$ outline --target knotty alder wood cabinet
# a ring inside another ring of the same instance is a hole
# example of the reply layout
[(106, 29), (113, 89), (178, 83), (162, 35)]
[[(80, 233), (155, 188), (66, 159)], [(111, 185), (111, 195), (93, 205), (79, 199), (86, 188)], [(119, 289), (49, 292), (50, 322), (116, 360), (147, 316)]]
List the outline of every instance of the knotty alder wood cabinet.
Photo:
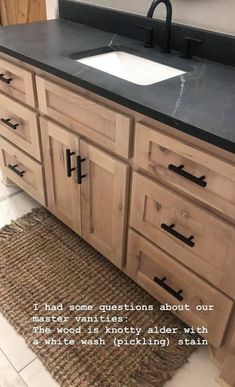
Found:
[(75, 134), (45, 119), (41, 119), (42, 137), (44, 161), (48, 199), (48, 208), (59, 218), (116, 265), (121, 267), (124, 256), (124, 239), (127, 208), (127, 186), (129, 170), (129, 166), (103, 151), (81, 139)]
[[(5, 180), (14, 182), (29, 193), (78, 234), (160, 302), (178, 305), (189, 303), (191, 312), (176, 313), (182, 320), (193, 326), (204, 325), (210, 330), (206, 337), (214, 349), (215, 356), (226, 365), (221, 375), (231, 384), (232, 376), (229, 372), (227, 353), (231, 358), (231, 338), (235, 332), (235, 156), (231, 154), (173, 129), (50, 75), (15, 62), (10, 58), (4, 56), (0, 63), (4, 79), (0, 84), (1, 105), (0, 110), (0, 166)], [(196, 310), (196, 305), (215, 305), (214, 310), (205, 312)]]

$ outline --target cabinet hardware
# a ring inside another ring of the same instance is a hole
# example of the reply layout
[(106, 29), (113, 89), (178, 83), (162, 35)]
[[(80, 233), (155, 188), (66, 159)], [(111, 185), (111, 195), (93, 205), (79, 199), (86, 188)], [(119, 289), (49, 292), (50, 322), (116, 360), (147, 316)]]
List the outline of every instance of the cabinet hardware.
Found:
[(198, 178), (195, 176), (184, 170), (184, 165), (182, 164), (179, 166), (178, 167), (172, 164), (169, 164), (168, 169), (182, 176), (191, 181), (204, 188), (207, 186), (207, 182), (205, 181), (206, 177), (204, 175)]
[(170, 226), (163, 223), (161, 225), (162, 230), (163, 229), (183, 242), (187, 245), (191, 247), (194, 247), (195, 243), (193, 242), (194, 236), (190, 235), (192, 236), (189, 237), (188, 238), (181, 234), (177, 231), (174, 229), (175, 225), (176, 224), (171, 224)]
[(18, 175), (18, 176), (23, 177), (25, 172), (26, 171), (20, 171), (17, 169), (18, 165), (13, 165), (9, 164), (8, 167), (8, 168)]
[(72, 175), (72, 171), (73, 171), (77, 168), (72, 168), (71, 163), (71, 156), (75, 154), (75, 152), (71, 152), (71, 150), (70, 149), (66, 149), (66, 161), (67, 173), (67, 177), (71, 177)]
[(9, 83), (14, 79), (10, 78), (5, 78), (3, 73), (1, 74), (0, 75), (0, 81), (1, 81), (7, 84), (11, 84)]
[(154, 282), (155, 282), (159, 285), (169, 293), (174, 296), (174, 297), (180, 301), (183, 301), (183, 297), (182, 294), (183, 290), (181, 289), (178, 291), (176, 291), (173, 289), (168, 285), (166, 283), (167, 278), (165, 277), (164, 277), (161, 279), (157, 277), (154, 277)]
[(8, 126), (12, 129), (16, 130), (19, 125), (20, 124), (12, 124), (10, 121), (12, 120), (9, 118), (7, 119), (1, 118), (1, 122)]
[(81, 158), (81, 156), (77, 156), (77, 182), (80, 186), (82, 183), (82, 179), (86, 177), (85, 173), (84, 175), (82, 175), (81, 166), (82, 162), (84, 162), (85, 160), (85, 158)]

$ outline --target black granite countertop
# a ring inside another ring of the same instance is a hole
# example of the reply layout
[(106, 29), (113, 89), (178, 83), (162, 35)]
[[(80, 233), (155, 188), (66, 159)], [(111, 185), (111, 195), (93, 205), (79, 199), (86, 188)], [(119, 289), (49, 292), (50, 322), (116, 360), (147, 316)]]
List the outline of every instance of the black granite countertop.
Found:
[[(158, 48), (146, 49), (141, 42), (76, 23), (60, 19), (56, 20), (15, 26), (2, 27), (0, 31), (0, 51), (5, 53), (91, 91), (150, 117), (172, 126), (172, 131), (177, 129), (229, 151), (235, 154), (235, 68), (201, 59), (184, 60), (179, 57), (177, 53), (167, 54), (160, 53)], [(147, 86), (139, 86), (84, 65), (75, 61), (71, 56), (80, 52), (108, 46), (116, 49), (120, 46), (139, 55), (163, 64), (175, 67), (187, 72), (181, 76)]]

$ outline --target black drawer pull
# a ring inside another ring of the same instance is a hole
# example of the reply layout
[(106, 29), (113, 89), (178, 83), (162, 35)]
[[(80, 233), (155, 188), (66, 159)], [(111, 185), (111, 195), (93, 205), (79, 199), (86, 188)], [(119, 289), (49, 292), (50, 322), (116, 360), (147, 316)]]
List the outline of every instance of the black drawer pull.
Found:
[(25, 172), (26, 171), (20, 171), (17, 169), (18, 165), (13, 165), (9, 164), (8, 167), (8, 168), (18, 175), (18, 176), (23, 177)]
[(171, 224), (170, 226), (163, 223), (161, 225), (162, 230), (163, 229), (183, 242), (187, 245), (191, 247), (194, 247), (195, 243), (193, 242), (194, 236), (190, 235), (192, 236), (189, 237), (188, 238), (178, 232), (174, 229), (175, 225), (176, 224)]
[(155, 282), (163, 288), (173, 296), (180, 301), (183, 301), (183, 295), (182, 297), (183, 290), (181, 289), (178, 291), (176, 291), (173, 289), (168, 285), (166, 283), (167, 278), (165, 277), (164, 277), (161, 279), (155, 276), (154, 281)]
[(85, 158), (81, 158), (81, 156), (77, 156), (77, 182), (80, 186), (82, 183), (82, 179), (86, 177), (86, 175), (82, 175), (81, 166), (82, 162), (86, 161), (85, 160)]
[(11, 84), (10, 83), (13, 79), (12, 78), (8, 78), (4, 77), (4, 74), (0, 74), (0, 80), (5, 83), (7, 84)]
[(72, 175), (72, 171), (76, 170), (74, 169), (76, 168), (72, 168), (71, 165), (71, 156), (75, 154), (75, 152), (71, 152), (70, 149), (66, 149), (66, 163), (67, 173), (67, 177), (71, 177)]
[(7, 119), (1, 118), (1, 122), (8, 126), (12, 129), (16, 130), (19, 125), (20, 124), (13, 124), (11, 123), (11, 119), (9, 118)]
[(168, 169), (182, 176), (187, 179), (204, 188), (207, 186), (207, 182), (205, 181), (206, 177), (206, 176), (197, 177), (184, 170), (184, 165), (180, 164), (182, 165), (178, 166), (178, 167), (172, 164), (171, 163), (168, 167)]

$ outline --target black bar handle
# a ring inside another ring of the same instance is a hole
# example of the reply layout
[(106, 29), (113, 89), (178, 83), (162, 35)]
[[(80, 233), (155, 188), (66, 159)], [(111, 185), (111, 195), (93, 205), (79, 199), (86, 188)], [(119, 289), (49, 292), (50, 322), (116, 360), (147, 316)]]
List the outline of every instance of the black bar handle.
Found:
[(13, 165), (9, 164), (8, 167), (8, 168), (18, 175), (18, 176), (23, 177), (25, 172), (26, 171), (20, 171), (17, 169), (18, 165)]
[(76, 170), (74, 169), (76, 168), (72, 168), (71, 163), (71, 156), (75, 154), (75, 152), (71, 152), (71, 150), (70, 149), (66, 149), (66, 165), (67, 173), (67, 177), (71, 177), (72, 175), (72, 171)]
[(194, 236), (192, 235), (189, 237), (188, 238), (181, 234), (177, 231), (174, 229), (175, 225), (176, 224), (171, 224), (170, 226), (163, 223), (161, 225), (162, 230), (163, 229), (175, 237), (183, 242), (187, 245), (191, 247), (194, 247), (195, 243), (193, 242)]
[(81, 156), (77, 156), (77, 182), (80, 186), (82, 183), (82, 179), (86, 177), (85, 173), (83, 176), (82, 174), (81, 165), (83, 161), (84, 163), (85, 159), (86, 158), (81, 158)]
[(7, 84), (10, 84), (13, 79), (12, 78), (8, 78), (4, 77), (4, 76), (3, 72), (1, 75), (0, 73), (0, 81), (1, 81)]
[(11, 119), (9, 118), (7, 119), (1, 118), (1, 122), (8, 126), (12, 129), (16, 130), (19, 125), (20, 124), (13, 124), (11, 123)]
[(182, 163), (180, 166), (176, 166), (172, 164), (169, 164), (168, 169), (178, 174), (204, 188), (207, 186), (207, 182), (205, 181), (206, 177), (206, 176), (197, 177), (184, 170), (184, 166)]
[(181, 289), (178, 291), (176, 291), (173, 289), (165, 282), (167, 279), (168, 278), (164, 277), (161, 279), (157, 277), (156, 276), (153, 280), (164, 289), (172, 295), (177, 299), (180, 301), (183, 301), (183, 295), (182, 297), (183, 290)]

